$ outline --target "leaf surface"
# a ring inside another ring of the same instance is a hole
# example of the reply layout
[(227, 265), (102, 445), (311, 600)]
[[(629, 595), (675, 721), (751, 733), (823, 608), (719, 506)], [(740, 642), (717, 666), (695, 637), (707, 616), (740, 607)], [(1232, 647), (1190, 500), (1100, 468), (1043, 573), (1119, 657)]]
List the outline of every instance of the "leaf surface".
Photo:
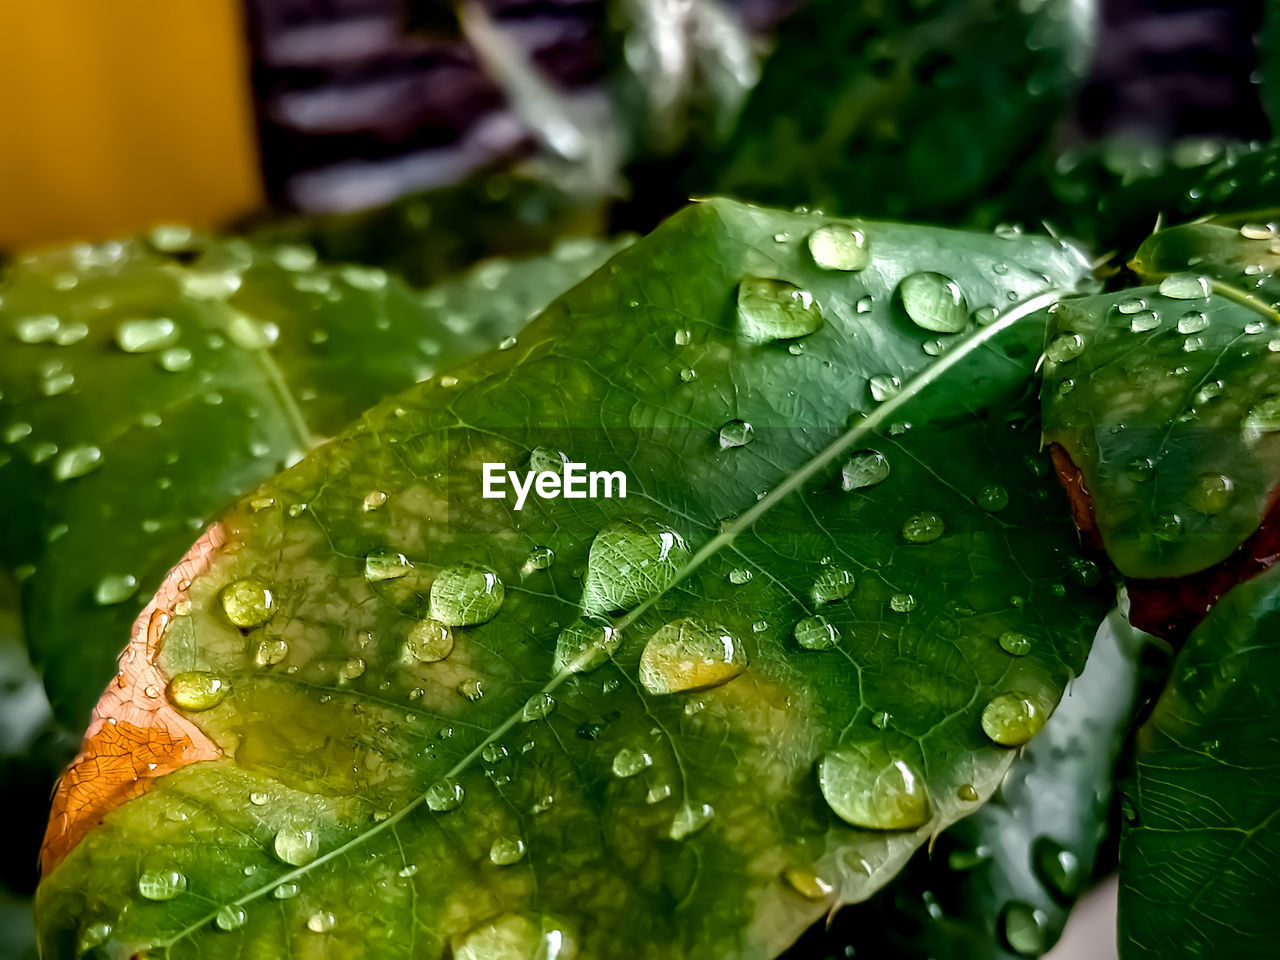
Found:
[[(97, 804), (109, 789), (82, 762), (56, 799), (37, 916), (46, 953), (69, 956), (88, 934), (101, 955), (217, 956), (288, 949), (360, 956), (773, 956), (826, 909), (870, 895), (931, 835), (979, 806), (1081, 666), (1102, 606), (1096, 569), (1074, 560), (1066, 510), (1035, 451), (1038, 426), (1025, 386), (1043, 335), (1043, 307), (1088, 277), (1078, 253), (1050, 239), (979, 235), (779, 213), (719, 200), (687, 209), (552, 304), (508, 351), (491, 353), (369, 411), (356, 426), (247, 497), (209, 531), (159, 593), (85, 742), (86, 759), (133, 735), (155, 749), (163, 776), (139, 766), (122, 804), (77, 817), (75, 801)], [(558, 464), (564, 458), (628, 476), (626, 499), (482, 498), (481, 464)], [(809, 254), (816, 230), (860, 231), (859, 270), (821, 269)], [(1025, 656), (1009, 655), (998, 640), (1011, 631), (1029, 639)]]

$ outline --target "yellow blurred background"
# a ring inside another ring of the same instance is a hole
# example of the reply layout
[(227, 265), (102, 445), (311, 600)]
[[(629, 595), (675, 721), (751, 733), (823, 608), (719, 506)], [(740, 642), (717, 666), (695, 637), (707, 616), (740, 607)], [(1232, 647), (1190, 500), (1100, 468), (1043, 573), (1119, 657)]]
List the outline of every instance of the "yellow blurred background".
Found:
[(249, 211), (262, 203), (242, 9), (240, 0), (3, 0), (0, 13), (0, 249), (12, 250), (65, 241), (102, 239), (144, 229), (156, 223), (180, 221), (207, 228)]

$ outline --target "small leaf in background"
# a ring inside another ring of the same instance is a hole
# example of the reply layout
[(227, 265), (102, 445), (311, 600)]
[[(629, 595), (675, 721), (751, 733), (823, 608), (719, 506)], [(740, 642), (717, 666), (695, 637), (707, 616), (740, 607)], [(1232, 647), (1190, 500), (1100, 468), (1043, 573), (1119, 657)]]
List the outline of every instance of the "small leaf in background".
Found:
[(547, 257), (525, 262), (489, 261), (456, 280), (420, 294), (376, 267), (320, 265), (309, 246), (262, 248), (238, 240), (210, 241), (175, 226), (157, 230), (149, 245), (139, 241), (75, 247), (21, 259), (6, 270), (0, 291), (0, 490), (3, 495), (1, 560), (20, 576), (29, 645), (60, 717), (79, 727), (108, 679), (133, 617), (199, 531), (226, 505), (381, 399), (513, 335), (553, 297), (594, 269), (626, 241), (565, 240)]
[(1121, 838), (1120, 943), (1125, 960), (1175, 956), (1219, 956), (1250, 960), (1272, 957), (1275, 951), (1275, 904), (1280, 901), (1280, 880), (1274, 866), (1280, 854), (1280, 756), (1275, 739), (1280, 706), (1273, 680), (1280, 672), (1280, 571), (1272, 570), (1228, 592), (1191, 635), (1152, 714), (1136, 736), (1136, 774), (1125, 801), (1126, 820)]
[[(1089, 277), (1077, 252), (1049, 238), (979, 235), (787, 214), (716, 200), (689, 208), (557, 300), (506, 350), (496, 350), (376, 407), (346, 432), (240, 501), (201, 540), (159, 592), (55, 802), (37, 911), (45, 951), (71, 953), (89, 937), (101, 955), (273, 952), (296, 942), (331, 957), (528, 954), (551, 942), (589, 957), (641, 942), (665, 956), (773, 956), (830, 907), (870, 896), (926, 841), (992, 795), (1014, 757), (983, 729), (988, 705), (1010, 696), (1046, 716), (1081, 667), (1108, 592), (1096, 570), (1075, 561), (1067, 508), (1037, 452), (1035, 402), (1025, 394), (1049, 303)], [(627, 498), (506, 500), (481, 497), (481, 468), (497, 462), (517, 471), (566, 462), (627, 475)], [(920, 271), (949, 277), (973, 312), (965, 333), (943, 337), (907, 314), (895, 291)], [(823, 321), (762, 344), (739, 286), (755, 277), (776, 281), (781, 318), (815, 303)], [(862, 270), (828, 270), (812, 262), (808, 235), (827, 225), (861, 229), (872, 253)], [(100, 777), (97, 762), (125, 736), (146, 746), (122, 757), (122, 778)], [(226, 614), (267, 593), (241, 628)], [(1030, 638), (1017, 656), (999, 638), (1012, 631)]]

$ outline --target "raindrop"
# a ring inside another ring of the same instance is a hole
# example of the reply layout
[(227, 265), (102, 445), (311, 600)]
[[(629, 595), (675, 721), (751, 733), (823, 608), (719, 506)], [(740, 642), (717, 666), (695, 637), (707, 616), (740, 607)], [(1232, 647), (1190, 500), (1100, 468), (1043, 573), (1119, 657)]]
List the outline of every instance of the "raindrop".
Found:
[(403, 554), (390, 549), (380, 547), (371, 551), (366, 555), (364, 567), (364, 574), (367, 581), (376, 582), (400, 578), (406, 576), (414, 569), (414, 565)]
[(32, 434), (32, 427), (30, 423), (18, 421), (7, 426), (4, 431), (4, 439), (8, 444), (16, 443)]
[(275, 835), (273, 842), (273, 848), (276, 855), (282, 862), (295, 866), (304, 866), (312, 862), (319, 853), (319, 839), (312, 830), (298, 825), (289, 825), (280, 829)]
[(753, 425), (745, 421), (735, 419), (725, 423), (719, 430), (719, 444), (722, 449), (742, 447), (751, 443), (754, 433)]
[(998, 309), (993, 306), (984, 306), (976, 309), (973, 313), (973, 318), (976, 323), (982, 326), (988, 326), (996, 321), (999, 315)]
[(438, 573), (431, 587), (429, 604), (431, 617), (449, 626), (463, 626), (484, 623), (497, 614), (504, 601), (505, 589), (497, 573), (489, 567), (473, 562), (463, 562), (446, 567)]
[(818, 777), (822, 794), (834, 812), (848, 823), (868, 829), (899, 830), (918, 827), (929, 821), (931, 814), (930, 805), (923, 783), (912, 768), (903, 760), (892, 756), (882, 744), (875, 742), (840, 747), (825, 754), (819, 764)]
[(940, 515), (930, 512), (923, 512), (910, 516), (902, 525), (902, 537), (909, 543), (919, 544), (932, 542), (940, 538), (945, 531), (945, 524)]
[(711, 805), (704, 803), (696, 805), (684, 805), (676, 812), (671, 823), (668, 834), (671, 839), (679, 841), (702, 829), (714, 817), (714, 811)]
[(162, 351), (156, 361), (162, 369), (169, 372), (180, 372), (189, 369), (193, 363), (193, 356), (190, 350), (182, 347), (174, 347)]
[(459, 683), (456, 688), (458, 693), (466, 699), (472, 702), (477, 702), (484, 698), (484, 692), (483, 685), (479, 679), (473, 678), (466, 678)]
[(830, 224), (817, 229), (808, 237), (808, 248), (815, 264), (826, 269), (849, 271), (863, 270), (871, 261), (870, 245), (863, 231), (847, 224)]
[(1159, 326), (1160, 322), (1160, 317), (1156, 312), (1147, 310), (1133, 315), (1130, 320), (1130, 330), (1135, 333), (1147, 332)]
[(1208, 318), (1203, 312), (1191, 310), (1181, 316), (1177, 324), (1178, 333), (1185, 334), (1198, 333), (1206, 329), (1209, 324)]
[(1048, 360), (1055, 363), (1064, 363), (1075, 359), (1084, 351), (1084, 341), (1080, 335), (1073, 333), (1063, 333), (1053, 339), (1046, 348), (1045, 355)]
[(967, 783), (961, 785), (957, 790), (957, 797), (961, 800), (967, 802), (977, 802), (980, 798), (978, 791), (972, 784)]
[(551, 547), (539, 545), (532, 548), (527, 556), (526, 563), (528, 567), (534, 570), (544, 570), (552, 566), (556, 555)]
[(103, 577), (96, 586), (94, 592), (94, 600), (97, 605), (102, 606), (116, 605), (123, 602), (133, 595), (138, 586), (136, 578), (131, 575), (108, 575)]
[(243, 926), (247, 918), (247, 913), (243, 907), (233, 904), (229, 904), (220, 908), (215, 915), (214, 922), (218, 929), (225, 931), (235, 930)]
[(1250, 407), (1245, 417), (1243, 425), (1246, 432), (1255, 434), (1280, 431), (1280, 395), (1274, 395), (1264, 398)]
[(890, 462), (878, 451), (868, 449), (854, 453), (841, 469), (841, 487), (845, 492), (873, 486), (883, 481), (890, 475)]
[(621, 748), (614, 756), (611, 766), (613, 774), (620, 778), (628, 778), (633, 777), (652, 765), (653, 761), (651, 756), (642, 750), (627, 748)]
[(729, 582), (735, 585), (742, 585), (750, 582), (753, 578), (753, 574), (751, 570), (747, 568), (734, 568), (728, 573), (727, 578)]
[(577, 620), (561, 631), (557, 639), (554, 660), (554, 671), (559, 673), (567, 670), (576, 673), (591, 672), (606, 663), (621, 643), (621, 635), (608, 620), (602, 617), (589, 616)]
[(670, 585), (691, 554), (679, 534), (657, 521), (646, 519), (613, 521), (602, 528), (591, 543), (583, 588), (582, 606), (587, 613), (597, 615), (621, 609), (660, 593)]
[(300, 889), (298, 884), (294, 882), (285, 882), (276, 886), (272, 892), (272, 896), (276, 899), (289, 899), (297, 895)]
[(461, 784), (449, 779), (445, 779), (436, 782), (426, 791), (425, 801), (430, 810), (437, 812), (447, 812), (457, 809), (461, 804), (465, 796), (465, 792)]
[(526, 846), (522, 839), (515, 837), (501, 837), (492, 842), (489, 852), (489, 858), (492, 863), (499, 866), (507, 866), (517, 863), (525, 856)]
[(550, 694), (544, 692), (533, 695), (526, 701), (521, 711), (521, 719), (525, 722), (531, 722), (545, 718), (555, 710), (556, 702)]
[(748, 658), (741, 644), (728, 629), (720, 625), (693, 618), (682, 618), (660, 627), (648, 640), (641, 655), (639, 674), (642, 685), (652, 694), (667, 694), (713, 687), (727, 682), (740, 674), (748, 665)]
[(1272, 226), (1268, 224), (1246, 223), (1240, 227), (1240, 235), (1246, 239), (1255, 240), (1271, 240), (1275, 235), (1275, 231)]
[(743, 339), (759, 343), (805, 336), (813, 333), (821, 327), (823, 320), (822, 314), (810, 293), (788, 282), (771, 278), (747, 277), (739, 285), (737, 307), (739, 332)]
[(1167, 298), (1184, 300), (1195, 299), (1200, 299), (1208, 297), (1210, 289), (1209, 281), (1205, 277), (1190, 273), (1175, 273), (1167, 276), (1159, 283), (1158, 292)]
[(261, 806), (267, 804), (271, 797), (266, 792), (258, 791), (252, 791), (249, 795), (250, 802), (256, 806)]
[(893, 594), (890, 598), (890, 608), (895, 612), (909, 612), (915, 609), (917, 602), (913, 595), (906, 593), (899, 592)]
[(856, 303), (855, 308), (857, 313), (864, 314), (871, 312), (873, 308), (873, 299), (869, 294), (860, 298)]
[(827, 650), (837, 646), (841, 638), (838, 628), (821, 616), (810, 616), (799, 621), (794, 628), (794, 636), (798, 644), (802, 647), (809, 650)]
[(220, 703), (230, 690), (230, 685), (222, 678), (208, 671), (189, 671), (176, 674), (168, 683), (168, 698), (176, 706), (185, 711), (195, 712), (210, 709)]
[(1231, 478), (1220, 474), (1205, 474), (1196, 480), (1188, 496), (1192, 507), (1202, 514), (1211, 515), (1219, 513), (1229, 505), (1233, 497), (1234, 483)]
[(833, 891), (833, 886), (811, 868), (790, 865), (783, 869), (781, 876), (784, 882), (793, 890), (806, 899), (813, 901), (819, 901), (824, 899)]
[(1046, 945), (1045, 918), (1041, 912), (1024, 903), (1014, 901), (1005, 907), (1001, 920), (1001, 928), (1004, 939), (1009, 948), (1018, 954), (1031, 957), (1038, 957), (1043, 953)]
[(869, 378), (869, 388), (872, 398), (877, 402), (883, 402), (897, 395), (901, 389), (901, 382), (899, 378), (886, 374), (876, 374)]
[(931, 272), (919, 272), (908, 276), (901, 281), (899, 292), (904, 307), (909, 317), (917, 326), (930, 331), (944, 333), (954, 333), (962, 331), (967, 324), (969, 308), (957, 284), (946, 276)]
[(120, 349), (129, 353), (139, 353), (148, 352), (172, 346), (179, 337), (179, 331), (173, 320), (166, 317), (132, 319), (124, 321), (117, 326), (115, 332), (115, 342)]
[(137, 882), (137, 889), (144, 898), (155, 901), (167, 901), (175, 898), (187, 890), (188, 882), (186, 876), (176, 868), (149, 869), (140, 875)]
[(333, 913), (328, 911), (316, 911), (310, 915), (307, 921), (307, 928), (313, 932), (320, 933), (326, 932), (332, 930), (336, 924), (336, 919)]
[(407, 864), (397, 871), (397, 876), (406, 879), (415, 876), (418, 872), (418, 866), (415, 864)]
[(66, 481), (84, 476), (100, 467), (103, 461), (102, 453), (98, 447), (84, 444), (78, 444), (67, 449), (57, 456), (52, 469), (55, 481)]
[(279, 337), (279, 329), (274, 323), (257, 321), (243, 314), (237, 313), (231, 320), (227, 327), (227, 336), (237, 346), (244, 350), (251, 351), (265, 350), (273, 345)]
[(113, 929), (110, 923), (100, 921), (89, 924), (82, 933), (78, 943), (78, 953), (83, 954), (103, 944), (110, 935)]
[(988, 512), (999, 512), (1007, 507), (1010, 499), (1008, 490), (1000, 485), (994, 484), (982, 487), (979, 491), (977, 498), (977, 505)]
[(58, 317), (48, 314), (22, 317), (14, 323), (14, 332), (17, 339), (24, 343), (35, 344), (46, 342), (53, 339), (59, 331), (60, 322)]
[(827, 565), (819, 572), (810, 588), (810, 596), (815, 604), (823, 604), (836, 602), (846, 597), (853, 591), (856, 584), (853, 574), (846, 569), (832, 565)]
[(1004, 631), (999, 636), (998, 643), (1006, 652), (1014, 656), (1026, 656), (1032, 648), (1032, 639), (1024, 634), (1014, 631)]
[(366, 494), (362, 501), (362, 507), (367, 512), (372, 512), (382, 507), (386, 502), (388, 498), (385, 492), (378, 490), (374, 490)]
[(1050, 837), (1040, 837), (1033, 843), (1032, 856), (1034, 868), (1037, 876), (1057, 901), (1068, 904), (1079, 894), (1082, 879), (1078, 857)]
[(1017, 693), (1005, 693), (993, 698), (984, 708), (981, 719), (982, 729), (992, 741), (1003, 746), (1016, 747), (1027, 743), (1042, 727), (1046, 718), (1045, 711), (1028, 695)]
[(275, 600), (272, 590), (262, 582), (254, 579), (241, 579), (230, 584), (220, 592), (220, 602), (227, 619), (235, 626), (243, 628), (252, 628), (267, 622), (275, 613)]
[(1144, 310), (1147, 306), (1146, 301), (1140, 298), (1130, 298), (1122, 301), (1117, 304), (1117, 309), (1119, 313), (1126, 315), (1131, 315), (1136, 314)]
[(446, 659), (453, 650), (454, 640), (450, 626), (434, 619), (428, 618), (415, 623), (409, 628), (406, 638), (404, 650), (407, 657), (422, 663), (433, 663)]
[(288, 642), (280, 638), (274, 638), (261, 641), (255, 649), (254, 659), (256, 664), (261, 667), (270, 666), (281, 662), (287, 657), (289, 650)]

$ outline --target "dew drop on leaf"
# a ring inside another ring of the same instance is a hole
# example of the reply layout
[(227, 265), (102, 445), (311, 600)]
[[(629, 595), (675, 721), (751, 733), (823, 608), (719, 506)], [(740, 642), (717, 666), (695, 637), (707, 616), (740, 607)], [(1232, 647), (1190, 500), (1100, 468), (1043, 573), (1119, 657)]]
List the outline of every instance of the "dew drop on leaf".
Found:
[(183, 347), (172, 347), (161, 352), (157, 360), (158, 365), (167, 372), (180, 372), (190, 369), (193, 364), (193, 356), (190, 350)]
[(1243, 238), (1253, 240), (1271, 240), (1275, 235), (1275, 230), (1270, 226), (1266, 224), (1252, 223), (1246, 223), (1240, 227), (1239, 233)]
[(270, 799), (269, 794), (259, 791), (254, 791), (249, 794), (249, 799), (252, 804), (258, 806), (265, 805)]
[(380, 490), (373, 490), (366, 494), (362, 501), (362, 507), (367, 512), (372, 512), (382, 507), (386, 502), (388, 498), (386, 493)]
[(85, 926), (78, 943), (78, 953), (83, 954), (103, 944), (110, 935), (113, 929), (112, 924), (102, 921), (98, 921)]
[(957, 797), (961, 800), (967, 802), (975, 802), (979, 800), (980, 796), (976, 788), (971, 784), (966, 783), (961, 785), (957, 790)]
[(409, 574), (414, 568), (412, 562), (407, 559), (404, 554), (385, 548), (376, 548), (366, 555), (364, 567), (364, 574), (367, 581), (376, 582), (400, 578)]
[(1067, 332), (1059, 335), (1050, 341), (1045, 350), (1045, 355), (1048, 360), (1055, 363), (1064, 363), (1075, 359), (1080, 356), (1084, 349), (1084, 340), (1079, 334)]
[(1198, 333), (1206, 329), (1209, 324), (1208, 318), (1203, 312), (1192, 310), (1182, 314), (1177, 323), (1177, 331), (1182, 334), (1189, 334)]
[(548, 693), (542, 692), (533, 695), (524, 704), (521, 711), (521, 719), (526, 722), (530, 722), (545, 718), (555, 710), (556, 700)]
[(408, 630), (404, 649), (407, 657), (422, 663), (433, 663), (445, 659), (453, 651), (454, 639), (449, 626), (435, 619), (427, 618), (414, 623)]
[(1229, 505), (1233, 497), (1234, 483), (1231, 478), (1221, 474), (1205, 474), (1196, 479), (1188, 497), (1193, 508), (1202, 514), (1211, 515), (1219, 513)]
[(840, 640), (840, 633), (837, 627), (821, 616), (810, 616), (799, 621), (794, 628), (794, 636), (798, 644), (802, 647), (809, 650), (828, 650), (837, 646)]
[(425, 795), (425, 802), (429, 809), (436, 812), (447, 812), (457, 809), (463, 801), (465, 793), (461, 784), (448, 778), (436, 782), (429, 787)]
[(299, 886), (296, 882), (287, 881), (276, 886), (272, 892), (272, 896), (276, 899), (289, 899), (297, 895), (299, 891)]
[(999, 512), (1009, 505), (1009, 491), (1001, 485), (995, 484), (982, 487), (978, 493), (977, 500), (978, 506), (989, 512)]
[(628, 778), (636, 775), (653, 764), (652, 758), (646, 751), (625, 747), (618, 750), (612, 761), (611, 768), (614, 775), (620, 778)]
[(1004, 631), (999, 635), (998, 642), (1002, 649), (1013, 656), (1026, 656), (1032, 648), (1032, 639), (1024, 634), (1014, 631)]
[(1280, 430), (1280, 396), (1269, 396), (1252, 405), (1247, 412), (1244, 422), (1245, 432), (1254, 434), (1275, 432)]
[(798, 894), (808, 900), (817, 901), (825, 899), (833, 890), (833, 886), (810, 867), (794, 865), (790, 865), (783, 869), (781, 876), (786, 885)]
[(1204, 277), (1191, 273), (1173, 273), (1162, 279), (1158, 287), (1158, 292), (1168, 298), (1186, 300), (1207, 298), (1210, 289), (1208, 280)]
[(173, 320), (166, 317), (129, 319), (118, 324), (115, 330), (115, 342), (121, 350), (130, 353), (144, 353), (171, 346), (178, 340), (179, 332)]
[(841, 469), (841, 488), (846, 492), (873, 486), (885, 480), (890, 475), (890, 463), (880, 452), (868, 449), (854, 453)]
[(1117, 304), (1117, 308), (1118, 312), (1124, 315), (1131, 315), (1136, 314), (1145, 309), (1147, 305), (1145, 300), (1136, 297), (1123, 300)]
[(818, 774), (821, 791), (829, 806), (840, 818), (853, 825), (869, 829), (891, 830), (912, 829), (929, 821), (931, 814), (930, 805), (923, 782), (905, 761), (892, 756), (881, 743), (871, 742), (840, 747), (825, 754), (820, 761)]
[(109, 606), (122, 603), (134, 594), (138, 585), (135, 576), (125, 574), (123, 575), (108, 575), (101, 578), (95, 587), (94, 594), (94, 602), (100, 606)]
[(981, 720), (982, 729), (992, 741), (1003, 746), (1015, 747), (1028, 743), (1041, 728), (1047, 718), (1044, 710), (1029, 696), (1018, 693), (1005, 693), (995, 697), (984, 707)]
[(1156, 312), (1148, 310), (1134, 314), (1130, 320), (1130, 330), (1135, 333), (1147, 332), (1154, 329), (1160, 325), (1160, 317)]
[(235, 314), (228, 325), (227, 330), (228, 338), (237, 346), (244, 350), (251, 351), (265, 350), (274, 344), (279, 336), (279, 329), (274, 323), (257, 321), (243, 314)]
[(913, 611), (916, 606), (916, 600), (914, 596), (908, 593), (898, 592), (890, 596), (890, 608), (895, 612), (903, 613)]
[(941, 274), (930, 272), (919, 272), (907, 276), (900, 282), (899, 291), (903, 306), (909, 318), (922, 329), (942, 333), (954, 333), (962, 331), (968, 323), (969, 308), (956, 282)]
[(168, 699), (180, 709), (190, 712), (196, 712), (210, 709), (222, 702), (230, 689), (229, 684), (222, 678), (208, 671), (187, 671), (175, 675), (168, 683)]
[(260, 581), (252, 579), (243, 579), (231, 583), (220, 592), (220, 600), (225, 616), (233, 625), (243, 628), (252, 628), (267, 622), (275, 614), (275, 601), (272, 590), (265, 584)]
[(526, 563), (529, 568), (535, 570), (543, 570), (547, 569), (553, 565), (555, 557), (554, 551), (551, 547), (539, 545), (532, 548), (527, 557)]
[(808, 237), (808, 249), (815, 264), (826, 269), (846, 271), (858, 271), (864, 269), (871, 261), (871, 248), (865, 233), (856, 227), (844, 224), (830, 224), (817, 229)]
[(500, 915), (468, 932), (455, 946), (452, 960), (550, 960), (572, 960), (578, 953), (577, 940), (566, 928), (548, 918), (537, 918), (509, 912)]
[(322, 910), (312, 913), (308, 918), (306, 925), (311, 932), (321, 933), (332, 930), (336, 924), (336, 918), (332, 912)]
[(261, 667), (267, 667), (281, 662), (287, 657), (289, 650), (288, 642), (281, 638), (273, 638), (258, 642), (254, 652), (254, 662)]
[(874, 302), (872, 297), (868, 295), (860, 298), (856, 303), (855, 308), (857, 313), (864, 314), (871, 312)]
[(641, 655), (639, 674), (642, 685), (651, 693), (659, 695), (713, 687), (727, 682), (740, 674), (748, 666), (748, 658), (741, 644), (728, 629), (720, 625), (693, 618), (683, 618), (661, 626), (648, 640)]
[(526, 846), (522, 839), (515, 837), (499, 837), (492, 842), (489, 852), (489, 858), (492, 863), (499, 866), (507, 866), (517, 863), (525, 856)]
[(897, 377), (886, 374), (876, 374), (869, 378), (869, 388), (872, 398), (877, 402), (883, 402), (897, 395), (901, 390), (901, 381)]
[(710, 822), (714, 815), (714, 811), (710, 804), (703, 803), (683, 806), (675, 813), (667, 835), (674, 840), (682, 840), (700, 830)]
[(276, 855), (282, 862), (294, 866), (304, 866), (312, 862), (319, 853), (319, 839), (311, 829), (292, 823), (278, 830), (273, 839), (273, 848)]
[(215, 915), (214, 922), (217, 928), (224, 931), (230, 931), (242, 927), (246, 922), (247, 914), (244, 908), (238, 905), (232, 904), (221, 907)]
[(505, 588), (497, 573), (489, 567), (473, 562), (463, 562), (446, 567), (438, 573), (430, 588), (430, 617), (450, 626), (463, 626), (484, 623), (497, 614), (504, 601)]
[(482, 682), (478, 679), (474, 678), (467, 678), (458, 683), (456, 688), (458, 693), (470, 702), (477, 702), (483, 699), (484, 695), (484, 690)]
[(823, 322), (822, 313), (810, 293), (786, 281), (759, 277), (747, 277), (739, 285), (737, 300), (738, 327), (741, 337), (749, 342), (760, 343), (806, 336), (818, 330)]
[(175, 898), (187, 890), (188, 882), (186, 876), (176, 868), (158, 868), (144, 871), (138, 878), (137, 887), (139, 894), (147, 899), (155, 901), (167, 901)]
[(718, 434), (720, 448), (725, 449), (747, 446), (754, 438), (754, 428), (750, 423), (740, 420), (730, 420), (721, 427)]
[(34, 344), (43, 343), (53, 339), (59, 331), (60, 323), (58, 316), (48, 314), (25, 316), (14, 323), (14, 333), (18, 340), (25, 343)]
[(923, 512), (909, 516), (902, 526), (902, 537), (909, 543), (919, 544), (932, 542), (940, 538), (945, 531), (945, 524), (940, 515), (932, 512)]
[(71, 447), (62, 452), (53, 463), (53, 472), (54, 479), (61, 482), (82, 477), (99, 468), (103, 461), (103, 455), (98, 447), (86, 444), (80, 444)]
[(559, 673), (566, 670), (576, 673), (589, 672), (598, 668), (608, 661), (621, 642), (621, 635), (606, 618), (589, 616), (577, 620), (561, 631), (557, 639), (554, 657), (554, 672)]
[(583, 589), (582, 606), (587, 613), (598, 615), (621, 609), (660, 593), (668, 587), (689, 557), (689, 551), (683, 539), (673, 530), (653, 520), (618, 520), (605, 525), (595, 537), (590, 548)]
[(852, 573), (844, 568), (828, 564), (815, 578), (810, 590), (810, 596), (815, 604), (833, 603), (847, 597), (855, 588), (856, 582)]
[(1079, 893), (1082, 879), (1079, 861), (1076, 855), (1051, 838), (1047, 837), (1040, 837), (1033, 843), (1032, 858), (1033, 866), (1037, 877), (1055, 899), (1061, 902), (1069, 902)]
[(1031, 957), (1038, 957), (1044, 952), (1046, 935), (1045, 928), (1046, 921), (1043, 914), (1027, 904), (1014, 901), (1005, 906), (1001, 916), (1001, 930), (1004, 941), (1011, 950), (1020, 955)]

